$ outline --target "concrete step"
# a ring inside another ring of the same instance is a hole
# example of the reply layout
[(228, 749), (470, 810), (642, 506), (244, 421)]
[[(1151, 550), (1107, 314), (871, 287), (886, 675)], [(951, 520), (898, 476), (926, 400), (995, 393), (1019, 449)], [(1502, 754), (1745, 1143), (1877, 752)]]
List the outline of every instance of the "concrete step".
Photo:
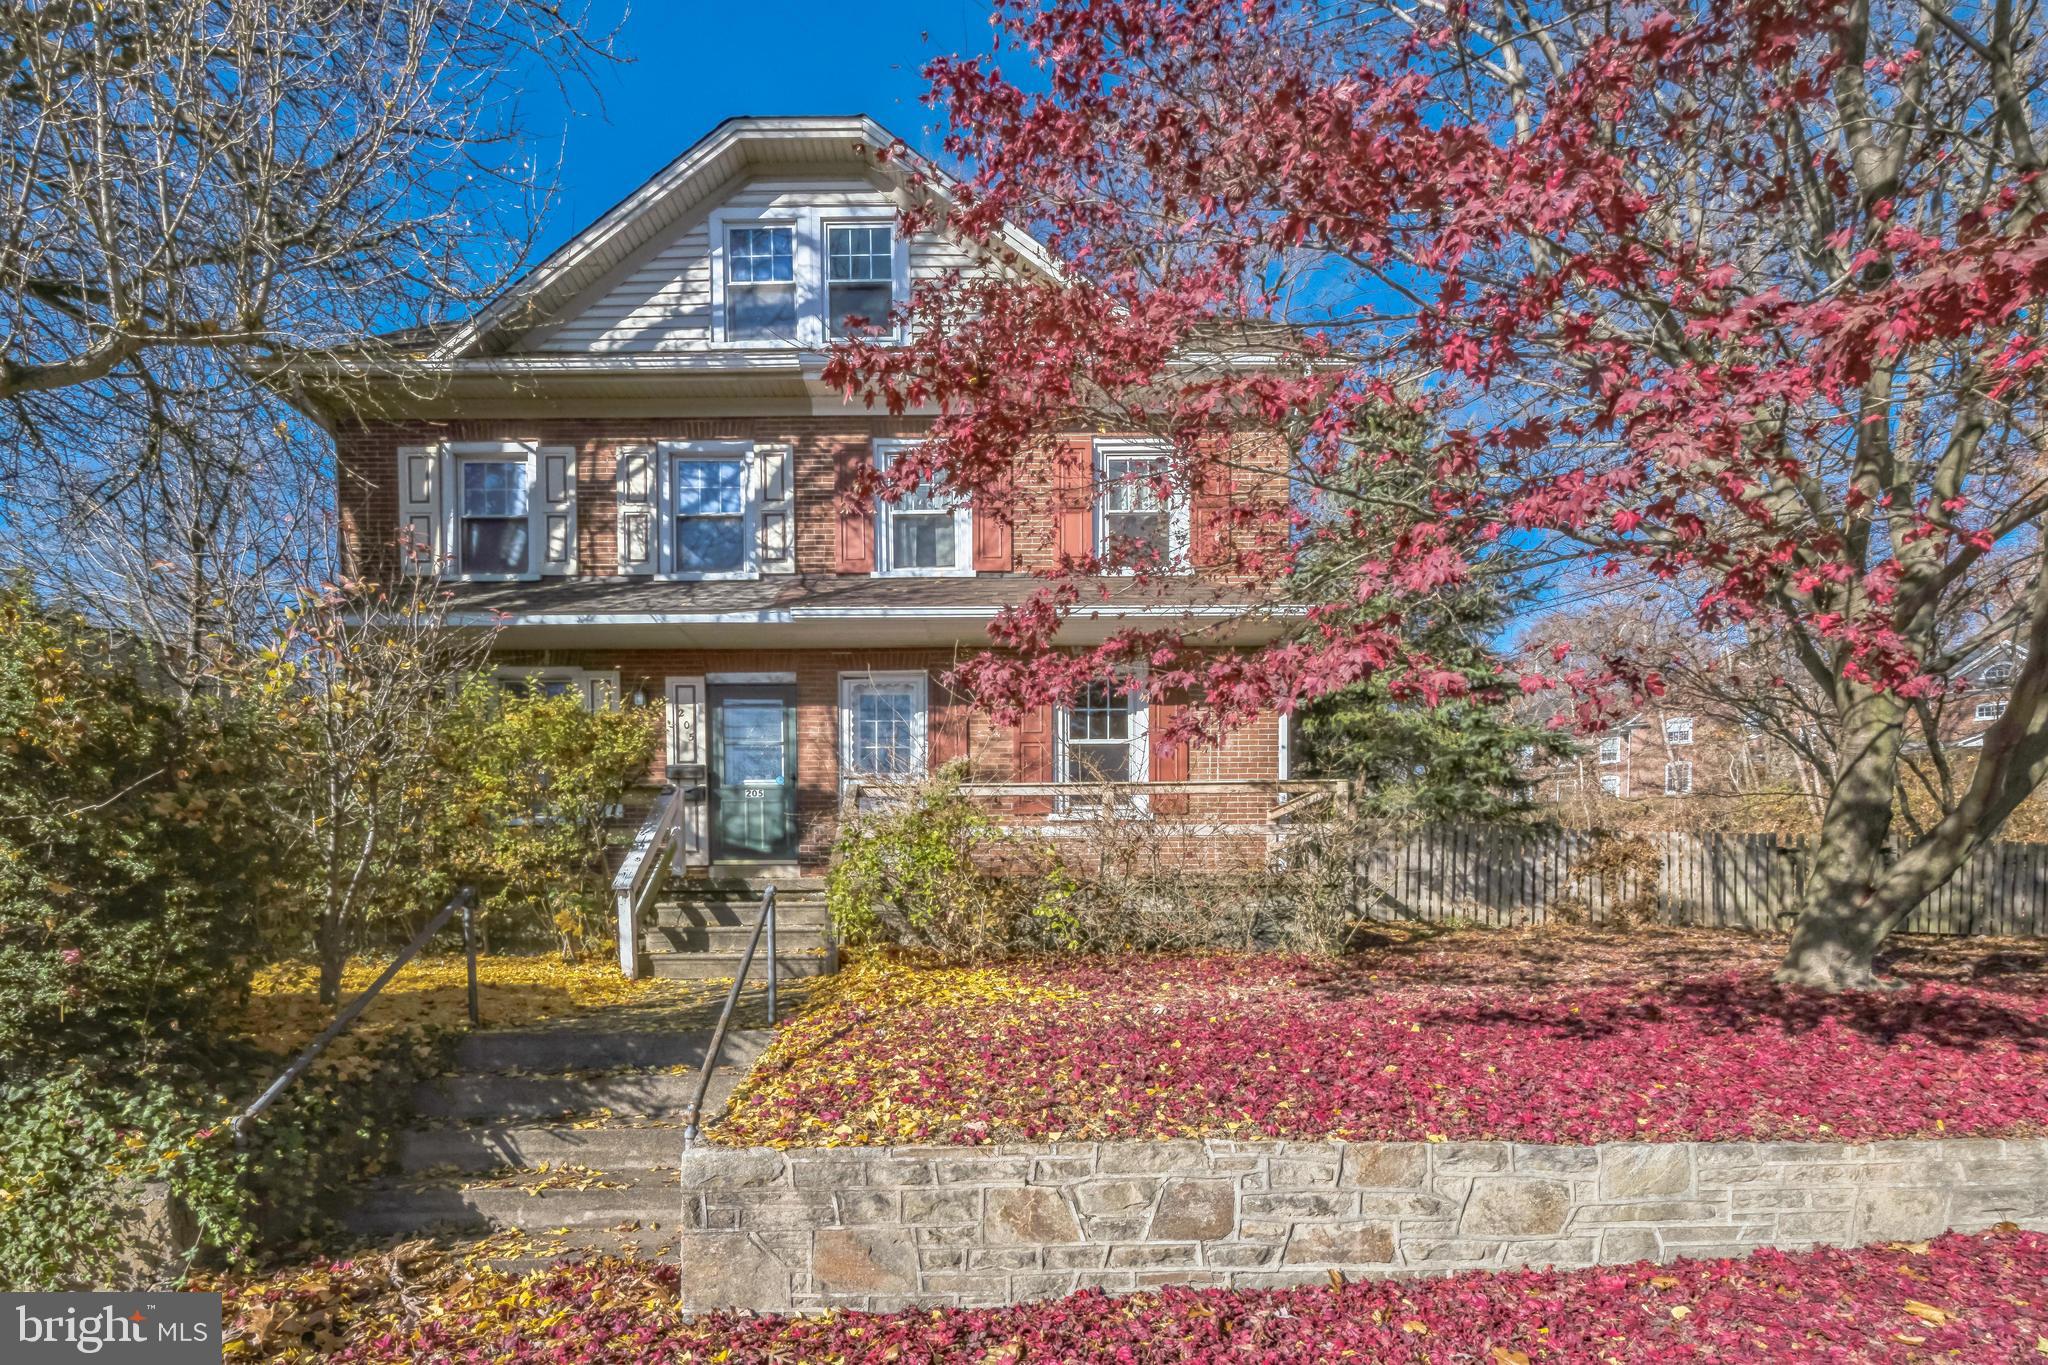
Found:
[[(659, 978), (704, 980), (733, 978), (741, 960), (740, 952), (651, 952), (646, 956), (650, 975)], [(778, 956), (779, 980), (822, 975), (826, 973), (828, 958), (824, 953), (802, 953), (784, 952)], [(757, 959), (750, 974), (750, 981), (763, 980), (764, 959)]]
[[(662, 901), (653, 908), (653, 923), (663, 927), (719, 927), (751, 929), (758, 918), (758, 904), (748, 903)], [(823, 900), (778, 905), (776, 920), (779, 931), (796, 928), (822, 928), (829, 924), (829, 914)]]
[[(712, 1038), (711, 1030), (614, 1029), (593, 1027), (558, 1027), (488, 1031), (465, 1035), (457, 1045), (454, 1068), (460, 1073), (555, 1073), (701, 1066)], [(766, 1045), (766, 1032), (742, 1031), (729, 1033), (724, 1053), (725, 1064), (750, 1063)]]
[(400, 1135), (398, 1169), (412, 1175), (445, 1170), (474, 1171), (521, 1169), (575, 1165), (609, 1173), (641, 1173), (657, 1168), (675, 1169), (681, 1152), (684, 1130), (678, 1120), (663, 1124), (607, 1123), (585, 1129), (566, 1124), (495, 1123), (414, 1130)]
[(613, 1229), (625, 1223), (672, 1225), (681, 1217), (681, 1193), (675, 1174), (650, 1172), (637, 1180), (612, 1179), (620, 1188), (530, 1188), (520, 1185), (485, 1185), (466, 1188), (454, 1181), (374, 1186), (363, 1190), (341, 1222), (355, 1236), (373, 1238), (422, 1235), (440, 1230), (483, 1231), (514, 1228), (531, 1234), (558, 1228)]
[[(643, 933), (643, 946), (648, 953), (681, 952), (713, 952), (737, 956), (743, 952), (755, 933), (752, 927), (719, 927), (708, 928), (656, 927)], [(776, 946), (778, 955), (794, 953), (822, 954), (829, 944), (829, 934), (821, 927), (795, 927), (777, 923)], [(757, 957), (765, 961), (767, 946), (765, 933)]]
[[(626, 1117), (678, 1117), (686, 1110), (696, 1090), (697, 1071), (634, 1071), (572, 1075), (518, 1075), (495, 1072), (457, 1073), (415, 1087), (414, 1112), (423, 1119), (511, 1121), (603, 1112)], [(717, 1112), (765, 1045), (768, 1031), (742, 1030), (729, 1036), (728, 1049), (707, 1090), (707, 1112)]]
[(674, 893), (696, 895), (751, 896), (757, 900), (768, 885), (774, 885), (779, 898), (805, 894), (824, 894), (827, 879), (821, 876), (786, 876), (729, 877), (670, 877), (667, 890)]

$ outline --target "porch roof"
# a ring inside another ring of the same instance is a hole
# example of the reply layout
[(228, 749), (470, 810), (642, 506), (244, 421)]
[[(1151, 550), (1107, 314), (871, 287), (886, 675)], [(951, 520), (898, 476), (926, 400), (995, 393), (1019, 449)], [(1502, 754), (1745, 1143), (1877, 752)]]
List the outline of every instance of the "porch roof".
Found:
[[(999, 610), (1022, 602), (1049, 582), (1031, 574), (940, 578), (891, 578), (827, 575), (779, 575), (739, 581), (688, 582), (626, 577), (577, 577), (533, 582), (452, 584), (451, 624), (473, 627), (497, 626), (505, 645), (533, 647), (845, 644), (984, 644), (987, 626)], [(1253, 644), (1275, 638), (1300, 609), (1242, 584), (1186, 579), (1081, 579), (1081, 597), (1059, 638), (1076, 645), (1096, 642), (1127, 624), (1163, 625), (1213, 635), (1217, 644)]]

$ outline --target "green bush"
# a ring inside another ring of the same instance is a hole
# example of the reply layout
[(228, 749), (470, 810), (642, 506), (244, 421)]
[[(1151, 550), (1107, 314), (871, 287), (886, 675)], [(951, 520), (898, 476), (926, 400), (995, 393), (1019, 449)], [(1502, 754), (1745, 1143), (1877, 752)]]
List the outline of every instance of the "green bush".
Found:
[(0, 1074), (27, 1076), (56, 1058), (116, 1057), (124, 1067), (148, 1061), (167, 1039), (196, 1037), (245, 988), (254, 957), (257, 906), (274, 888), (273, 832), (268, 821), (263, 747), (233, 705), (201, 698), (182, 702), (153, 692), (113, 645), (78, 621), (46, 613), (19, 586), (0, 591)]
[(1004, 834), (988, 816), (960, 793), (961, 775), (948, 771), (912, 788), (889, 808), (851, 818), (838, 835), (827, 885), (828, 909), (839, 941), (850, 946), (893, 945), (928, 951), (952, 960), (977, 959), (1028, 951), (1073, 949), (1083, 946), (1077, 903), (1082, 888), (1052, 852), (1040, 843)]

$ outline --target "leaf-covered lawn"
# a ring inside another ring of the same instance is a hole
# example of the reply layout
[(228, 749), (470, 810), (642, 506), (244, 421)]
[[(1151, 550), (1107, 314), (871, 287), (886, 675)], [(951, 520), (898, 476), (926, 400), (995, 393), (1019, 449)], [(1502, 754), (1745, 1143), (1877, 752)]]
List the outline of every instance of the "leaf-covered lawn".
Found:
[(1700, 931), (1615, 936), (1494, 930), (1399, 942), (1339, 961), (1232, 955), (1125, 957), (941, 970), (868, 959), (822, 987), (752, 1076), (717, 1138), (738, 1146), (1201, 1136), (1407, 1140), (1507, 1139), (1575, 1143), (1614, 1140), (1866, 1139), (1913, 1135), (2030, 1135), (2048, 1132), (2048, 947), (2037, 942), (1904, 944), (1891, 967), (1906, 987), (1890, 994), (1832, 998), (1770, 985), (1777, 946), (1748, 936)]
[(1566, 1272), (1467, 1273), (1445, 1278), (1259, 1291), (1172, 1289), (1115, 1298), (1092, 1291), (1054, 1301), (997, 1310), (685, 1319), (679, 1312), (674, 1266), (614, 1259), (515, 1276), (465, 1267), (418, 1249), (226, 1286), (227, 1361), (324, 1359), (339, 1362), (896, 1362), (955, 1361), (983, 1365), (1060, 1361), (1436, 1362), (1485, 1365), (1563, 1362), (1999, 1361), (2048, 1360), (2048, 1235), (2005, 1231), (1857, 1251), (1761, 1252), (1749, 1258)]

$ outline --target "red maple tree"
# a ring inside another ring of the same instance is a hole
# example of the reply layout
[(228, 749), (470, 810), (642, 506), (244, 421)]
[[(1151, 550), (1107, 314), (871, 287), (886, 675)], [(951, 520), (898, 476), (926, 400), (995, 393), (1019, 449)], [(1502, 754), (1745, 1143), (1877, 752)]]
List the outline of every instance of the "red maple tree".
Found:
[[(1250, 651), (1202, 651), (1135, 627), (1085, 651), (1054, 650), (1052, 636), (1099, 564), (1085, 562), (995, 625), (996, 650), (961, 670), (961, 680), (999, 709), (1041, 703), (1146, 660), (1146, 687), (1200, 697), (1187, 725), (1227, 725), (1377, 674), (1425, 702), (1465, 684), (1405, 643), (1401, 606), (1472, 578), (1504, 542), (1687, 600), (1702, 630), (1781, 636), (1831, 705), (1838, 760), (1783, 979), (1835, 989), (1871, 986), (1874, 949), (2048, 775), (2048, 562), (2037, 552), (2048, 481), (2038, 444), (2048, 232), (2042, 218), (2038, 9), (1995, 0), (1961, 9), (1921, 0), (1751, 0), (1682, 9), (1544, 3), (1332, 5), (1311, 0), (998, 0), (991, 53), (937, 60), (927, 70), (965, 176), (944, 211), (947, 228), (982, 247), (980, 267), (920, 285), (906, 309), (909, 344), (843, 347), (830, 374), (870, 403), (938, 412), (925, 459), (896, 471), (1003, 498), (1015, 466), (1078, 421), (1156, 433), (1172, 447), (1172, 483), (1198, 489), (1255, 443), (1287, 453), (1290, 534), (1228, 536), (1235, 573), (1284, 587), (1305, 547), (1348, 538), (1353, 571), (1279, 642)], [(1905, 846), (1888, 852), (1900, 766), (1921, 709), (1987, 640), (2018, 634), (2028, 646), (2006, 709), (1948, 808)], [(1580, 724), (1598, 725), (1613, 691), (1655, 692), (1655, 660), (1615, 658), (1596, 671), (1521, 661), (1522, 689), (1573, 688)], [(1420, 447), (1373, 449), (1371, 411), (1423, 408), (1432, 437)], [(1388, 477), (1334, 518), (1316, 496), (1362, 465)], [(1012, 247), (1004, 222), (1030, 225), (1060, 264), (1042, 270)]]

